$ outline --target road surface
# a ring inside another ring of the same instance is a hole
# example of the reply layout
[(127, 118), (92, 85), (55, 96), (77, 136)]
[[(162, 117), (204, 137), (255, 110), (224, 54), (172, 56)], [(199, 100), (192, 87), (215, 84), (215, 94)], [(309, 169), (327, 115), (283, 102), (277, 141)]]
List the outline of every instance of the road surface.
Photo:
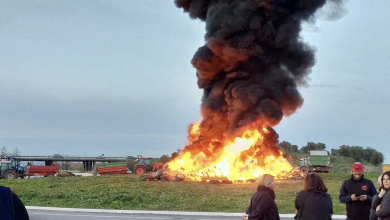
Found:
[[(202, 212), (182, 212), (166, 211), (120, 210), (91, 209), (61, 208), (26, 206), (31, 220), (96, 220), (94, 219), (103, 220), (109, 219), (120, 220), (130, 219), (135, 220), (144, 220), (148, 219), (153, 220), (229, 220), (237, 220), (242, 219), (243, 213)], [(281, 220), (292, 220), (294, 215), (292, 214), (281, 214)], [(346, 220), (345, 216), (341, 215), (334, 215), (332, 219), (335, 220)]]

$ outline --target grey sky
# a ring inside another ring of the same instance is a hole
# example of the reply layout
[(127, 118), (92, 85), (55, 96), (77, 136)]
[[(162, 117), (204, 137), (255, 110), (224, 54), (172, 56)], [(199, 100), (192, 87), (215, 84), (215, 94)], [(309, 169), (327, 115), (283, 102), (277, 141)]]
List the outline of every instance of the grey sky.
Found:
[[(195, 70), (189, 62), (198, 47), (203, 45), (204, 25), (201, 21), (191, 19), (174, 5), (173, 1), (149, 0), (114, 1), (51, 1), (47, 0), (23, 1), (1, 0), (0, 16), (0, 144), (10, 150), (18, 147), (24, 155), (49, 155), (60, 152), (67, 155), (81, 155), (96, 156), (103, 153), (108, 156), (139, 155), (159, 157), (185, 147), (188, 124), (200, 120), (199, 109), (202, 92), (197, 88)], [(365, 0), (361, 1), (349, 1), (346, 5), (348, 12), (338, 21), (329, 21), (320, 16), (315, 25), (305, 25), (302, 34), (305, 41), (317, 49), (317, 62), (312, 71), (308, 87), (300, 89), (305, 101), (303, 107), (290, 117), (286, 118), (275, 128), (280, 137), (279, 141), (288, 141), (301, 147), (309, 141), (325, 143), (328, 149), (346, 145), (370, 146), (385, 154), (386, 162), (390, 162), (390, 154), (386, 152), (390, 107), (388, 82), (389, 84), (390, 32), (389, 0)]]

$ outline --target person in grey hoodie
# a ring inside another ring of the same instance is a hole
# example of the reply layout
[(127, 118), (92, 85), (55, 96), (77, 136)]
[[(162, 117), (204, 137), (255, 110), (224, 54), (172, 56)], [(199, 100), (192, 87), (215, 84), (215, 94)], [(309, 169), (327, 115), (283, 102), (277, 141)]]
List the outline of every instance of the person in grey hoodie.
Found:
[(383, 188), (381, 188), (381, 192), (378, 195), (378, 199), (382, 199), (381, 203), (376, 207), (376, 211), (375, 214), (378, 218), (380, 220), (385, 219), (389, 219), (390, 217), (390, 192), (389, 194), (390, 186), (390, 171), (387, 171), (383, 174), (382, 179)]
[(333, 210), (333, 206), (331, 196), (327, 192), (328, 190), (323, 181), (321, 177), (318, 174), (312, 173), (305, 177), (303, 186), (303, 190), (298, 193), (295, 200), (295, 212), (296, 216), (295, 219), (304, 220), (328, 220), (332, 219)]

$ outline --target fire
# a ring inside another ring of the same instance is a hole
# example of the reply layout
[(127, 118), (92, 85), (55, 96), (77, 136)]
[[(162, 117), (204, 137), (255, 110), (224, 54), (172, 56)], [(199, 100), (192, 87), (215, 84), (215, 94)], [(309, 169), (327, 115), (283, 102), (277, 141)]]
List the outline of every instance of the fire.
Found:
[[(203, 90), (201, 109), (202, 122), (190, 125), (188, 132), (189, 143), (178, 157), (168, 164), (171, 170), (181, 171), (202, 179), (222, 176), (230, 180), (242, 180), (255, 179), (264, 174), (270, 174), (278, 178), (284, 178), (291, 174), (295, 176), (291, 166), (278, 147), (278, 136), (273, 127), (277, 126), (284, 117), (294, 114), (303, 104), (304, 99), (298, 90), (298, 86), (307, 85), (307, 77), (315, 63), (314, 49), (300, 39), (300, 32), (303, 22), (315, 21), (315, 12), (322, 7), (327, 1), (266, 1), (204, 1), (201, 8), (198, 4), (187, 3), (192, 1), (186, 1), (176, 1), (178, 7), (189, 13), (191, 18), (205, 21), (206, 29), (203, 46), (199, 47), (191, 61), (196, 73), (198, 88)], [(335, 6), (342, 6), (342, 3), (336, 3)]]
[(200, 122), (199, 122), (195, 124), (192, 124), (190, 127), (189, 134), (190, 134), (189, 138), (192, 137), (190, 138), (194, 140), (199, 138), (200, 134), (200, 126), (199, 128)]
[[(194, 180), (209, 180), (215, 178), (224, 178), (235, 181), (244, 181), (258, 178), (261, 174), (269, 174), (273, 175), (277, 178), (286, 178), (292, 170), (292, 166), (283, 156), (283, 152), (275, 146), (273, 150), (263, 147), (264, 135), (270, 132), (266, 127), (259, 130), (253, 129), (247, 129), (240, 135), (234, 138), (230, 141), (227, 141), (228, 137), (224, 139), (223, 147), (216, 153), (210, 156), (205, 152), (196, 148), (189, 150), (185, 149), (179, 156), (167, 164), (171, 171), (178, 171), (184, 173), (189, 176)], [(200, 137), (199, 123), (191, 125), (189, 129), (189, 140), (193, 143), (197, 141)], [(212, 152), (221, 141), (214, 138), (206, 149)]]

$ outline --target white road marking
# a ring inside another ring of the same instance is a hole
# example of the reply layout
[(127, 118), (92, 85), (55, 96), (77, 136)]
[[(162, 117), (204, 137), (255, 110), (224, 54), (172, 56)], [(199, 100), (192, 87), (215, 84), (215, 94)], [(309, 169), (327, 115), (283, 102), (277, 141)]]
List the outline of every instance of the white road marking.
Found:
[[(29, 215), (33, 215), (56, 216), (68, 216), (73, 217), (86, 217), (103, 218), (127, 218), (132, 217), (128, 215), (126, 216), (117, 216), (103, 215), (105, 216), (98, 215), (94, 215), (76, 214), (64, 214), (46, 213), (41, 213), (29, 212)], [(174, 218), (154, 217), (149, 217), (151, 216), (145, 217), (141, 217), (137, 216), (137, 218), (154, 219), (172, 219)]]

